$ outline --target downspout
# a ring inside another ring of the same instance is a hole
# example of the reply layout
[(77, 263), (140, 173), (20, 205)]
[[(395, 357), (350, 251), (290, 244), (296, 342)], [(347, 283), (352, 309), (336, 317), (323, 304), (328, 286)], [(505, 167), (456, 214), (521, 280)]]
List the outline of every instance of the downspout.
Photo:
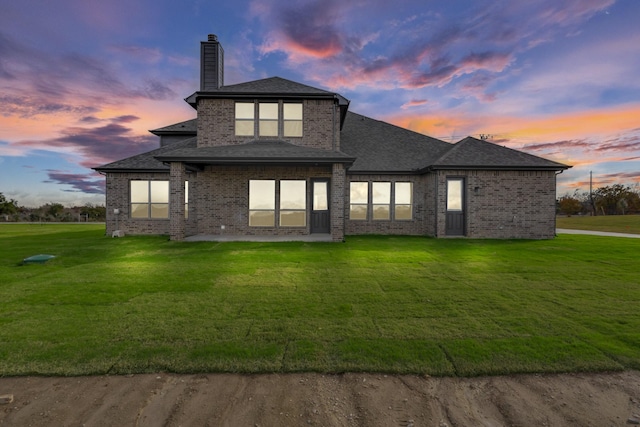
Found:
[(436, 169), (435, 172), (435, 195), (434, 193), (435, 201), (435, 212), (434, 219), (435, 223), (434, 234), (437, 239), (438, 235), (438, 224), (439, 210), (438, 206), (439, 196), (439, 173)]
[(336, 101), (335, 103), (336, 99), (334, 96), (334, 105), (332, 109), (332, 147), (333, 151), (336, 151), (336, 128), (335, 115), (336, 109), (335, 111)]
[(554, 235), (557, 236), (556, 229), (557, 231), (557, 217), (556, 206), (557, 206), (555, 202), (557, 199), (557, 176), (562, 173), (563, 173), (563, 170), (558, 170), (554, 175), (554, 226)]

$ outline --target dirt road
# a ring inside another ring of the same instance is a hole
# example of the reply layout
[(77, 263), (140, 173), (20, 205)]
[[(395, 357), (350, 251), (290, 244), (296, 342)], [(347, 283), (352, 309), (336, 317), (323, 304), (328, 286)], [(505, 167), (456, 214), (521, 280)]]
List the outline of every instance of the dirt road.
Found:
[(247, 375), (219, 374), (195, 375), (156, 374), (152, 375), (51, 378), (32, 377), (0, 378), (0, 426), (335, 426), (610, 426), (622, 426), (640, 423), (640, 372), (629, 371), (620, 373), (599, 374), (531, 375), (463, 379), (365, 374), (323, 375), (319, 374)]

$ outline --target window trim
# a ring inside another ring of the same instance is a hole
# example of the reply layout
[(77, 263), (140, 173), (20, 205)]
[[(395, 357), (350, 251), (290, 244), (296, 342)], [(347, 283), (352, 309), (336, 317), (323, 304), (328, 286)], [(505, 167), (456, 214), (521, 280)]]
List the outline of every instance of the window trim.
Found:
[[(139, 179), (131, 179), (129, 182), (129, 218), (135, 220), (168, 220), (170, 216), (170, 184), (169, 180)], [(152, 199), (152, 191), (151, 187), (153, 182), (158, 183), (164, 182), (167, 186), (167, 194), (166, 196), (167, 202), (157, 202)], [(136, 201), (133, 200), (133, 190), (132, 186), (134, 182), (146, 182), (146, 202)], [(167, 216), (153, 216), (153, 205), (162, 206), (166, 206)], [(134, 205), (146, 205), (146, 216), (134, 216)]]
[[(304, 135), (304, 103), (302, 100), (298, 101), (270, 100), (260, 100), (256, 99), (251, 101), (235, 101), (234, 106), (234, 136), (242, 138), (302, 138)], [(277, 104), (277, 119), (262, 119), (260, 113), (260, 104)], [(285, 105), (300, 105), (301, 111), (301, 119), (291, 119), (285, 118)], [(253, 104), (253, 114), (251, 118), (238, 118), (237, 104)], [(261, 123), (276, 122), (277, 134), (262, 134), (261, 129)], [(250, 133), (239, 133), (239, 122), (251, 122), (253, 131)], [(294, 134), (288, 133), (286, 123), (296, 123), (300, 123), (300, 134)]]
[[(391, 212), (392, 190), (391, 181), (371, 181), (371, 203), (372, 221), (391, 221)], [(388, 198), (385, 203), (376, 203), (375, 198), (374, 188), (378, 184), (388, 184)], [(382, 218), (376, 218), (376, 207), (383, 207), (386, 206), (386, 217)]]
[[(413, 187), (413, 182), (409, 181), (395, 181), (393, 187), (394, 220), (395, 221), (413, 221), (414, 217), (413, 212), (414, 196)], [(398, 184), (409, 184), (409, 203), (397, 203), (397, 197), (398, 193), (397, 188)], [(410, 218), (398, 218), (396, 213), (399, 206), (408, 206), (409, 208)]]
[[(277, 196), (279, 202), (278, 205), (278, 223), (279, 227), (290, 228), (301, 228), (307, 226), (307, 216), (308, 212), (307, 205), (307, 179), (283, 179), (279, 181), (279, 192)], [(283, 182), (302, 182), (304, 185), (303, 193), (304, 197), (303, 205), (305, 209), (293, 208), (283, 208), (282, 185)], [(283, 211), (284, 213), (303, 212), (304, 222), (302, 225), (282, 225), (282, 215)]]
[[(369, 181), (350, 181), (349, 190), (349, 220), (360, 221), (367, 221), (369, 218), (369, 208), (370, 200)], [(353, 184), (367, 184), (366, 187), (367, 194), (366, 195), (366, 202), (353, 202), (351, 195), (352, 190), (351, 189)], [(364, 218), (353, 218), (352, 214), (354, 206), (364, 206), (365, 210)]]

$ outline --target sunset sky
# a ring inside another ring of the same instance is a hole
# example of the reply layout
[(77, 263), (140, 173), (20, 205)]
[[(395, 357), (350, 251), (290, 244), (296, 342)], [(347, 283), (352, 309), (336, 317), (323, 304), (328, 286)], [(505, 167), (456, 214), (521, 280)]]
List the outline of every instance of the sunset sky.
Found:
[(589, 189), (589, 172), (593, 171), (594, 187), (615, 184), (634, 185), (640, 182), (640, 2), (636, 0), (438, 0), (300, 1), (124, 0), (0, 1), (0, 192), (27, 207), (56, 201), (65, 205), (104, 204), (104, 179), (90, 168), (158, 147), (158, 138), (147, 131), (195, 117), (195, 111), (183, 100), (199, 88), (199, 43), (215, 33), (225, 50), (225, 84), (277, 76), (340, 93), (351, 101), (350, 110), (454, 143), (468, 135), (490, 135), (490, 141), (574, 166), (558, 176), (558, 195)]

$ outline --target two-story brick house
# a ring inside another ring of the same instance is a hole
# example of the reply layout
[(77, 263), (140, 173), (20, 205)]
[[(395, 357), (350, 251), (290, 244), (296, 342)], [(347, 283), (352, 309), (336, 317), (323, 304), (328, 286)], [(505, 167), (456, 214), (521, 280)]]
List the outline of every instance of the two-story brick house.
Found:
[(126, 234), (167, 234), (175, 241), (190, 236), (320, 236), (340, 242), (346, 234), (386, 234), (504, 238), (552, 238), (555, 233), (555, 201), (556, 175), (568, 166), (469, 137), (452, 144), (347, 111), (350, 102), (338, 94), (276, 77), (233, 85), (224, 86), (223, 49), (213, 34), (201, 46), (201, 87), (185, 100), (196, 110), (198, 118), (151, 131), (160, 137), (159, 149), (94, 168), (106, 176), (107, 234), (117, 229)]

